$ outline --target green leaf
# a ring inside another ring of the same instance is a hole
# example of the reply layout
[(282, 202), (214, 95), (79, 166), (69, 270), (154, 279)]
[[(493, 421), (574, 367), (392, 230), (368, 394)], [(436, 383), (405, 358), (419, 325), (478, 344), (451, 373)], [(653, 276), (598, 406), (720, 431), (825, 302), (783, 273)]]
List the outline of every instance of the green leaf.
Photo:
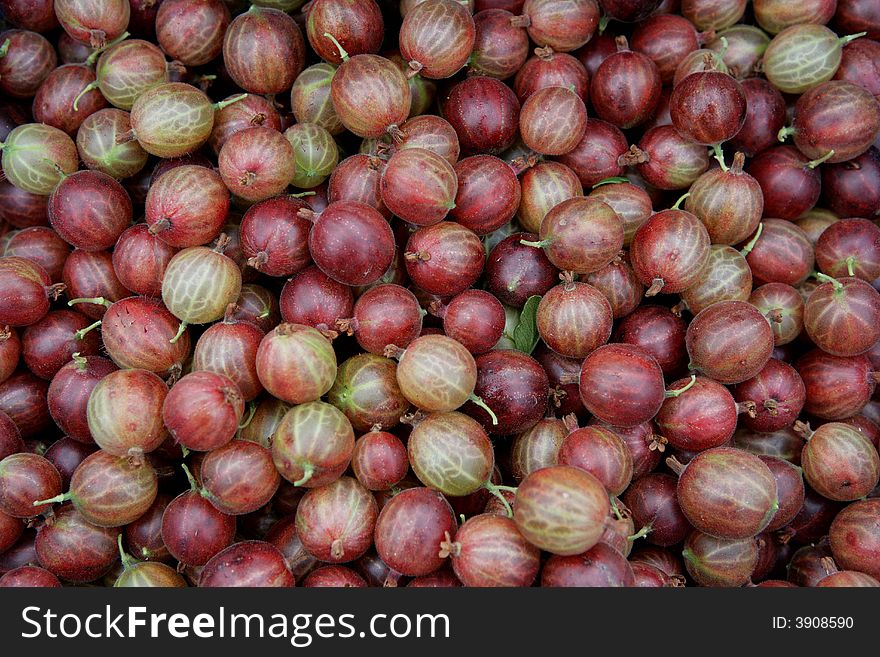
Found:
[(541, 299), (539, 295), (534, 295), (527, 300), (521, 312), (519, 322), (513, 332), (513, 337), (516, 348), (524, 353), (531, 354), (538, 342), (539, 338), (536, 323), (536, 317), (538, 305)]

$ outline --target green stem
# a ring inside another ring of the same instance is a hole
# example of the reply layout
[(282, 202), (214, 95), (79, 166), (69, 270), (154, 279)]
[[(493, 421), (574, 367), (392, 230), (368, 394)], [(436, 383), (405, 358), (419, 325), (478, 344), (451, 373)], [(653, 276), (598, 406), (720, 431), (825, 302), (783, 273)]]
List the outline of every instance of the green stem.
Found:
[(598, 25), (598, 30), (599, 34), (603, 34), (608, 25), (612, 18), (606, 14), (600, 17)]
[(672, 207), (672, 209), (679, 209), (682, 202), (691, 195), (690, 192), (688, 192), (681, 196), (675, 203)]
[(722, 60), (727, 51), (729, 47), (729, 42), (726, 37), (721, 36), (719, 40), (721, 44), (721, 49), (717, 53), (718, 57)]
[(349, 59), (349, 55), (339, 42), (328, 32), (324, 32), (323, 36), (331, 40), (332, 42), (338, 49), (340, 58), (344, 61), (346, 61)]
[(176, 343), (185, 331), (188, 324), (189, 323), (185, 321), (181, 321), (180, 325), (177, 332), (174, 337), (169, 340), (170, 343)]
[(490, 407), (482, 400), (482, 398), (474, 394), (470, 395), (470, 400), (475, 404), (487, 412), (492, 420), (492, 425), (497, 425), (498, 421), (497, 417)]
[(7, 56), (9, 45), (10, 47), (11, 40), (8, 38), (4, 40), (3, 45), (0, 45), (0, 58)]
[(838, 43), (842, 46), (854, 40), (867, 35), (867, 32), (861, 32), (839, 38)]
[(94, 89), (98, 88), (98, 84), (97, 80), (86, 85), (83, 89), (75, 98), (72, 105), (74, 112), (78, 111), (78, 104), (81, 98), (88, 93)]
[(71, 499), (72, 495), (69, 491), (52, 498), (36, 501), (33, 502), (33, 506), (41, 506), (47, 504), (62, 503)]
[(123, 547), (123, 532), (120, 532), (117, 537), (117, 543), (121, 561), (124, 569), (130, 568), (138, 563), (132, 556), (126, 553)]
[(72, 356), (76, 369), (81, 372), (86, 370), (87, 366), (87, 360), (85, 357), (81, 356), (79, 352), (74, 352)]
[(104, 46), (93, 51), (85, 61), (85, 65), (89, 66), (93, 66), (95, 62), (101, 54), (111, 47), (121, 42), (130, 36), (130, 33), (126, 31), (122, 33), (119, 37), (105, 44)]
[(843, 284), (835, 278), (832, 277), (820, 272), (816, 272), (815, 276), (818, 280), (824, 283), (832, 283), (834, 288), (835, 292), (839, 291), (843, 288)]
[(102, 297), (92, 297), (90, 298), (77, 298), (69, 300), (68, 303), (69, 306), (73, 306), (78, 303), (91, 303), (95, 304), (102, 305), (109, 308), (113, 303)]
[(628, 541), (632, 542), (640, 538), (646, 537), (652, 530), (651, 524), (646, 524), (648, 525), (643, 526), (639, 531), (634, 534), (627, 537)]
[(513, 512), (509, 503), (502, 493), (505, 487), (495, 485), (491, 481), (487, 481), (484, 485), (484, 488), (501, 501), (506, 510), (508, 518), (513, 518)]
[(722, 171), (727, 172), (729, 169), (725, 162), (723, 150), (722, 149), (720, 143), (712, 144), (712, 147), (715, 159), (719, 162)]
[(85, 335), (102, 324), (102, 320), (98, 320), (89, 326), (75, 332), (74, 336), (76, 340), (84, 340)]
[(854, 268), (855, 266), (855, 256), (848, 256), (845, 261), (846, 262), (848, 275), (851, 277), (855, 276)]
[(313, 476), (315, 472), (315, 466), (310, 463), (306, 463), (303, 467), (304, 472), (303, 477), (293, 483), (294, 486), (298, 487), (303, 485), (309, 481)]
[(255, 414), (257, 406), (252, 401), (249, 405), (249, 414), (247, 418), (243, 423), (238, 426), (238, 429), (241, 430), (247, 427), (251, 422)]
[(785, 126), (778, 131), (777, 136), (778, 141), (783, 142), (787, 139), (788, 136), (795, 133), (796, 129), (792, 126)]
[(756, 244), (761, 235), (763, 231), (763, 222), (758, 225), (756, 232), (754, 236), (743, 248), (740, 252), (743, 257), (746, 257), (752, 250)]
[(618, 521), (623, 520), (624, 518), (620, 511), (619, 507), (616, 500), (614, 496), (609, 496), (609, 498), (611, 509), (615, 516)]
[(517, 493), (518, 489), (517, 487), (508, 486), (504, 485), (495, 485), (495, 489), (496, 488), (500, 491), (505, 491), (510, 492)]
[(181, 463), (181, 467), (186, 475), (188, 482), (192, 491), (198, 491), (199, 487), (195, 479), (187, 465), (185, 463)]
[(243, 93), (228, 99), (213, 104), (214, 110), (219, 111), (230, 105), (240, 101), (248, 97), (248, 93)]
[(679, 389), (675, 390), (667, 390), (665, 394), (666, 398), (673, 398), (679, 396), (688, 390), (695, 385), (696, 380), (697, 376), (692, 374), (689, 382), (683, 387)]
[(823, 156), (817, 159), (810, 161), (806, 166), (811, 169), (815, 168), (826, 161), (833, 156), (835, 152), (833, 148)]
[(544, 240), (538, 241), (520, 240), (521, 245), (529, 246), (537, 248), (542, 248), (551, 244), (551, 242), (548, 238)]
[(187, 458), (189, 456), (190, 452), (190, 451), (186, 446), (180, 445), (180, 447), (183, 458)]
[(592, 189), (595, 189), (601, 186), (608, 184), (625, 183), (629, 182), (629, 178), (623, 177), (618, 176), (616, 177), (610, 177), (600, 181), (592, 186)]

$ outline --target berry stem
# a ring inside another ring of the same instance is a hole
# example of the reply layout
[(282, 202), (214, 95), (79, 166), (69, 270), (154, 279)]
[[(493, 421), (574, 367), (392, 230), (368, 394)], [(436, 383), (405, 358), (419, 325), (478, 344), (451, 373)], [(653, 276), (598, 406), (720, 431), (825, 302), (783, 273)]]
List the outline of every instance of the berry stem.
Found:
[(679, 389), (673, 390), (667, 390), (664, 395), (668, 398), (673, 398), (679, 396), (688, 390), (695, 385), (696, 379), (696, 375), (692, 374), (688, 383), (683, 387)]
[(725, 162), (724, 155), (723, 151), (719, 143), (717, 143), (712, 145), (714, 157), (719, 163), (721, 170), (725, 172), (729, 171), (729, 169)]
[(69, 300), (68, 303), (69, 306), (73, 306), (78, 303), (91, 303), (95, 304), (102, 305), (109, 308), (113, 303), (102, 297), (93, 297), (91, 298), (77, 298)]
[(249, 411), (247, 419), (242, 423), (238, 425), (238, 429), (240, 430), (244, 429), (249, 426), (255, 414), (257, 407), (253, 402), (249, 402)]
[(32, 502), (34, 507), (41, 506), (47, 504), (62, 503), (71, 499), (73, 494), (69, 491), (48, 499), (36, 501)]
[(181, 467), (186, 475), (191, 491), (197, 492), (199, 491), (199, 487), (195, 479), (187, 465), (185, 463), (181, 463)]
[(783, 142), (787, 139), (788, 136), (794, 134), (797, 130), (792, 126), (785, 126), (778, 131), (777, 136), (778, 141)]
[(332, 43), (338, 48), (340, 58), (345, 62), (349, 59), (349, 54), (342, 46), (337, 40), (337, 39), (327, 32), (324, 32), (322, 35), (332, 41)]
[(513, 513), (512, 508), (507, 500), (501, 492), (509, 487), (498, 486), (489, 481), (484, 484), (484, 488), (501, 501), (506, 510), (508, 518), (513, 518)]
[(101, 325), (103, 321), (99, 320), (92, 324), (82, 329), (75, 332), (74, 339), (82, 341), (87, 333)]
[(838, 41), (841, 47), (850, 42), (863, 36), (867, 35), (867, 32), (861, 32), (841, 37)]
[(742, 174), (745, 161), (745, 156), (743, 152), (737, 151), (734, 156), (733, 162), (729, 169), (729, 172), (736, 175)]
[(94, 50), (85, 61), (84, 64), (90, 67), (94, 65), (99, 56), (110, 47), (121, 42), (130, 36), (130, 33), (126, 31), (122, 33), (119, 37), (105, 44), (101, 47)]
[(854, 256), (848, 256), (845, 261), (846, 262), (848, 275), (851, 277), (855, 276), (854, 270), (855, 266), (855, 262), (856, 260)]
[(652, 526), (650, 524), (646, 524), (637, 532), (627, 537), (628, 542), (633, 542), (638, 539), (646, 537), (652, 530)]
[(498, 421), (497, 417), (490, 407), (482, 400), (482, 398), (474, 394), (471, 394), (470, 399), (472, 402), (487, 412), (492, 420), (492, 425), (497, 425)]
[(824, 283), (830, 283), (833, 285), (835, 292), (839, 292), (843, 288), (843, 284), (837, 279), (820, 272), (817, 272), (815, 275), (816, 279)]
[(78, 104), (81, 98), (88, 93), (94, 89), (98, 88), (98, 84), (97, 81), (93, 81), (85, 86), (81, 92), (76, 96), (73, 102), (72, 107), (75, 112), (78, 111)]
[(818, 166), (826, 161), (833, 156), (835, 152), (834, 149), (831, 149), (823, 156), (817, 159), (810, 161), (806, 166), (811, 169), (814, 169)]
[(173, 344), (176, 343), (185, 331), (188, 324), (189, 323), (185, 321), (181, 321), (177, 332), (174, 337), (173, 337), (168, 341)]
[(796, 420), (793, 426), (794, 433), (795, 432), (806, 440), (810, 439), (814, 433), (810, 426), (808, 422), (804, 422), (800, 420)]
[(85, 371), (87, 367), (87, 359), (78, 352), (74, 352), (72, 355), (72, 359), (74, 363), (77, 370), (81, 372)]
[(624, 516), (620, 511), (616, 498), (613, 496), (609, 496), (609, 500), (611, 509), (615, 516), (618, 521), (624, 520)]
[(117, 537), (117, 544), (121, 562), (124, 569), (128, 569), (137, 564), (139, 562), (132, 557), (132, 556), (125, 552), (123, 545), (123, 532), (120, 532)]
[(671, 456), (666, 458), (666, 464), (678, 477), (682, 474), (686, 466), (679, 461), (675, 456)]
[(313, 476), (315, 472), (315, 466), (310, 463), (306, 463), (303, 467), (304, 472), (303, 477), (293, 483), (294, 486), (298, 487), (303, 485), (309, 481)]
[(760, 237), (763, 231), (763, 222), (759, 223), (759, 224), (753, 237), (743, 248), (740, 252), (743, 257), (745, 257), (752, 251)]
[(248, 93), (243, 93), (213, 104), (215, 111), (219, 111), (230, 105), (240, 101), (248, 97)]
[(520, 240), (520, 244), (523, 245), (537, 248), (541, 248), (551, 245), (551, 239), (546, 239), (544, 240), (538, 241)]
[(680, 209), (680, 207), (681, 203), (691, 195), (690, 192), (687, 192), (677, 199), (677, 200), (671, 209)]

